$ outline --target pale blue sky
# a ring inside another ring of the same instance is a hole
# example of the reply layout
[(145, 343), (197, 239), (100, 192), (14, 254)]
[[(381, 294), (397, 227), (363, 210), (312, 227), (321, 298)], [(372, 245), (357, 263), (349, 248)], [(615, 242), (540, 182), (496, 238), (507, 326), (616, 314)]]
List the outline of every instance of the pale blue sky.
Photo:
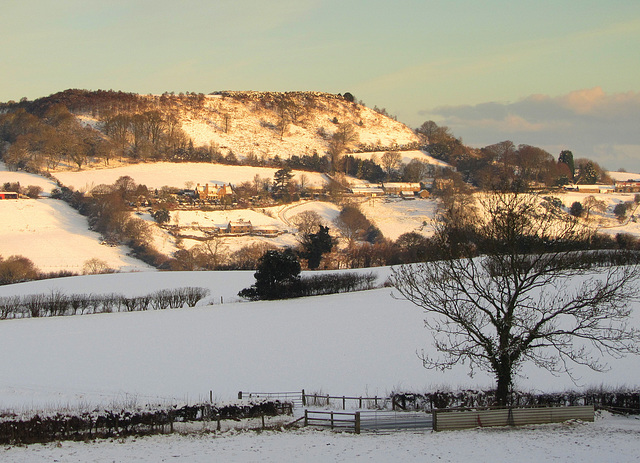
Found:
[[(218, 90), (315, 90), (336, 93), (350, 92), (370, 106), (383, 107), (413, 128), (430, 119), (449, 126), (468, 144), (480, 146), (506, 139), (545, 147), (556, 156), (561, 148), (571, 148), (576, 156), (592, 157), (613, 170), (623, 166), (640, 172), (640, 2), (636, 0), (529, 1), (331, 0), (187, 0), (183, 1), (103, 0), (3, 0), (0, 9), (0, 101), (36, 98), (69, 88), (112, 89), (143, 93), (192, 91), (207, 93)], [(536, 118), (521, 111), (533, 94), (546, 104), (536, 106)]]

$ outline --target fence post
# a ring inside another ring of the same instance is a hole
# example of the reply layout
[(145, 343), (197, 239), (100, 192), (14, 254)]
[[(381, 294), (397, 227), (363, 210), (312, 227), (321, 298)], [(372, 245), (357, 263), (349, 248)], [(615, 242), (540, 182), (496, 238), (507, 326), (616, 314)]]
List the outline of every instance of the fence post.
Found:
[(359, 411), (355, 413), (355, 418), (354, 429), (356, 434), (360, 434), (361, 422), (361, 418), (360, 413)]
[(308, 410), (305, 409), (304, 418), (304, 426), (307, 427), (308, 425)]
[(359, 400), (359, 408), (362, 409), (362, 397), (360, 397)]
[(334, 427), (334, 413), (335, 412), (331, 411), (331, 429), (335, 428)]
[(343, 410), (346, 410), (346, 400), (344, 395), (342, 398)]
[(241, 400), (242, 398), (242, 391), (239, 391), (238, 394), (238, 399)]
[(212, 390), (210, 390), (210, 403), (214, 402), (213, 401)]
[(301, 394), (302, 400), (302, 405), (304, 406), (308, 405), (306, 403), (306, 398), (305, 391), (306, 390), (302, 389), (302, 396)]

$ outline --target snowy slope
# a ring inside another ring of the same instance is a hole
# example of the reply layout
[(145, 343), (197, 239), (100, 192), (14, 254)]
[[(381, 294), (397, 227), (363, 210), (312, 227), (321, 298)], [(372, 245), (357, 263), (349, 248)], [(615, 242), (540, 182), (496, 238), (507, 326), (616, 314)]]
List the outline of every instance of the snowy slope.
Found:
[[(298, 120), (288, 123), (282, 138), (278, 129), (279, 118), (276, 109), (266, 109), (261, 102), (270, 100), (269, 92), (233, 92), (241, 98), (218, 95), (208, 95), (202, 108), (196, 111), (191, 111), (178, 103), (181, 110), (182, 129), (194, 142), (195, 146), (207, 146), (212, 143), (220, 147), (224, 154), (230, 149), (237, 155), (243, 157), (251, 153), (259, 157), (265, 156), (268, 158), (276, 156), (285, 159), (292, 155), (311, 155), (314, 151), (322, 156), (327, 150), (327, 139), (318, 136), (319, 130), (325, 131), (328, 139), (337, 129), (337, 124), (333, 122), (334, 117), (341, 123), (347, 123), (353, 126), (358, 136), (358, 142), (367, 145), (405, 145), (417, 142), (419, 139), (411, 129), (403, 124), (380, 114), (362, 105), (353, 104), (333, 95), (312, 92), (302, 95), (292, 96), (300, 108), (304, 108)], [(224, 130), (225, 118), (228, 118), (228, 129)]]
[(54, 180), (48, 179), (39, 175), (16, 171), (11, 171), (7, 169), (5, 164), (0, 161), (0, 186), (6, 183), (20, 183), (21, 187), (25, 188), (31, 185), (42, 187), (42, 196), (48, 196), (52, 189), (56, 188), (57, 186)]
[[(400, 162), (407, 164), (415, 159), (427, 164), (442, 167), (450, 167), (449, 164), (435, 158), (420, 150), (409, 150), (405, 151), (398, 151), (401, 156)], [(379, 165), (382, 157), (386, 151), (372, 151), (374, 152), (355, 153), (351, 153), (352, 156), (361, 159), (375, 159)]]
[[(234, 302), (236, 291), (252, 283), (252, 272), (152, 272), (71, 278), (0, 287), (0, 295), (48, 292), (55, 288), (70, 293), (74, 292), (143, 294), (164, 287), (203, 286), (211, 289), (209, 304), (190, 309), (0, 321), (0, 351), (12, 353), (0, 357), (0, 402), (5, 407), (21, 407), (84, 403), (110, 403), (129, 395), (141, 400), (197, 400), (207, 396), (210, 389), (219, 400), (233, 399), (239, 390), (281, 391), (302, 389), (335, 394), (387, 394), (393, 390), (425, 391), (441, 388), (490, 387), (494, 380), (483, 372), (470, 379), (463, 364), (445, 373), (424, 369), (416, 353), (433, 349), (429, 333), (423, 326), (423, 311), (407, 302), (394, 298), (390, 288), (348, 294), (269, 302)], [(608, 373), (596, 373), (584, 368), (575, 369), (580, 384), (575, 385), (566, 377), (556, 377), (527, 365), (517, 380), (517, 387), (525, 390), (554, 391), (600, 385), (637, 387), (640, 357), (631, 356), (621, 359), (607, 359), (611, 369)], [(640, 311), (635, 303), (632, 323), (640, 327)], [(378, 269), (381, 281), (388, 275), (389, 268)]]
[[(323, 156), (327, 152), (329, 140), (342, 123), (352, 127), (357, 139), (353, 141), (352, 148), (387, 149), (419, 145), (420, 139), (411, 128), (360, 104), (351, 103), (337, 95), (318, 92), (289, 92), (285, 94), (273, 92), (225, 92), (217, 95), (202, 95), (201, 104), (192, 105), (189, 101), (178, 96), (165, 96), (139, 95), (140, 99), (145, 100), (148, 105), (177, 118), (183, 131), (195, 146), (214, 147), (226, 156), (230, 151), (240, 158), (252, 155), (260, 159), (270, 159), (276, 156), (286, 159), (293, 155), (301, 156), (317, 154)], [(90, 112), (76, 114), (83, 124), (99, 129), (103, 127), (103, 122)], [(281, 124), (283, 112), (280, 105), (284, 100), (287, 104), (284, 131)]]
[[(120, 167), (95, 169), (79, 171), (65, 171), (54, 173), (55, 177), (64, 185), (82, 191), (89, 191), (94, 187), (101, 184), (112, 184), (121, 176), (131, 176), (137, 184), (142, 184), (152, 188), (160, 188), (164, 186), (183, 188), (190, 182), (192, 187), (199, 183), (203, 185), (207, 183), (212, 184), (229, 184), (236, 185), (245, 181), (251, 181), (257, 175), (264, 179), (272, 179), (277, 169), (272, 168), (239, 166), (205, 163), (174, 163), (163, 162), (148, 164), (137, 164)], [(323, 186), (327, 181), (321, 173), (294, 171), (294, 179), (298, 179), (303, 173), (306, 177), (308, 185)]]
[(111, 247), (100, 244), (100, 234), (88, 230), (87, 220), (63, 201), (47, 199), (0, 200), (0, 222), (2, 226), (0, 234), (0, 255), (7, 257), (14, 255), (22, 255), (32, 260), (39, 269), (46, 272), (62, 270), (82, 271), (82, 266), (88, 259), (97, 258), (104, 261), (112, 268), (128, 271), (150, 269), (148, 265), (126, 255), (127, 249), (123, 247)]

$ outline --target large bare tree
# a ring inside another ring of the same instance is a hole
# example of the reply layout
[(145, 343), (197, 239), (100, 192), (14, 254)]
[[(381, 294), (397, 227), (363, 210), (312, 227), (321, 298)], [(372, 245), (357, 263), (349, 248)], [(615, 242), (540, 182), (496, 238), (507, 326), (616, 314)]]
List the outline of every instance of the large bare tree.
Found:
[(632, 302), (637, 300), (639, 269), (628, 260), (616, 261), (620, 256), (610, 251), (578, 251), (588, 237), (574, 218), (544, 210), (534, 196), (519, 194), (495, 194), (480, 202), (487, 220), (477, 224), (468, 236), (474, 245), (466, 246), (448, 242), (451, 236), (461, 239), (460, 235), (440, 230), (437, 235), (442, 247), (473, 250), (464, 257), (398, 267), (393, 270), (393, 282), (401, 296), (426, 310), (426, 327), (433, 331), (437, 356), (421, 355), (426, 367), (446, 369), (458, 363), (467, 364), (472, 375), (477, 368), (495, 375), (497, 403), (507, 404), (514, 377), (526, 361), (555, 373), (569, 373), (579, 363), (601, 372), (607, 367), (602, 361), (603, 353), (615, 356), (638, 352), (639, 331), (627, 324)]

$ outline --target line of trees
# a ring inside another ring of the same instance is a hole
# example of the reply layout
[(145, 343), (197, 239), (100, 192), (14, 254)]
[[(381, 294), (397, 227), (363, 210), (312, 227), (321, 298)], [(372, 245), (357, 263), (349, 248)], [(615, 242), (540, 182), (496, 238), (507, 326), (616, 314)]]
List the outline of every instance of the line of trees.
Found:
[(74, 294), (68, 295), (56, 290), (46, 294), (35, 294), (0, 298), (0, 319), (21, 318), (30, 318), (122, 312), (174, 309), (185, 307), (194, 307), (201, 300), (209, 295), (209, 289), (195, 287), (185, 287), (181, 288), (160, 290), (143, 296), (131, 297), (115, 294), (98, 295), (92, 294)]
[(111, 185), (97, 185), (88, 195), (63, 187), (52, 192), (51, 198), (64, 200), (81, 214), (87, 216), (90, 229), (100, 233), (107, 244), (123, 244), (130, 247), (136, 257), (155, 267), (161, 267), (168, 261), (168, 257), (158, 252), (152, 245), (150, 225), (142, 219), (131, 216), (131, 207), (143, 198), (148, 198), (150, 194), (146, 186), (136, 184), (131, 177), (123, 176)]
[(461, 139), (454, 136), (447, 126), (438, 126), (434, 121), (427, 121), (415, 130), (416, 134), (421, 137), (425, 150), (434, 157), (444, 161), (454, 167), (464, 181), (474, 186), (487, 191), (511, 189), (512, 190), (525, 191), (530, 184), (534, 183), (550, 187), (571, 183), (592, 184), (611, 181), (604, 169), (595, 162), (585, 158), (574, 159), (573, 153), (568, 150), (562, 150), (557, 159), (551, 154), (540, 148), (525, 144), (516, 145), (508, 139), (479, 149), (472, 149), (464, 145)]

